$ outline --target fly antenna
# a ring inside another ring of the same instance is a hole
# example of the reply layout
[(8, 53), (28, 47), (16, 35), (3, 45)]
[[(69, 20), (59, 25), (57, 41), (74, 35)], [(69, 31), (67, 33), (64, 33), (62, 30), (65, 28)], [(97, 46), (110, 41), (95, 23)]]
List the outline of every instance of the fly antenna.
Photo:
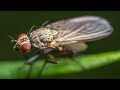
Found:
[(8, 35), (8, 38), (9, 36), (12, 40), (11, 39), (11, 43), (16, 42), (18, 41), (14, 39), (14, 38)]
[(14, 38), (9, 35), (7, 36), (9, 37), (14, 40), (16, 40)]

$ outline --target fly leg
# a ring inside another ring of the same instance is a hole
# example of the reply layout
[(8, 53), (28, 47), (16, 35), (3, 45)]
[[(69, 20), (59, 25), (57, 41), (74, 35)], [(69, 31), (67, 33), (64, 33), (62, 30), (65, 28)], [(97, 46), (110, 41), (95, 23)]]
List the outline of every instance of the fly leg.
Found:
[(47, 65), (48, 61), (46, 59), (45, 61), (41, 67), (40, 72), (38, 76), (42, 76), (42, 74), (44, 70), (46, 65)]
[[(75, 53), (72, 56), (70, 56), (70, 60), (72, 60), (73, 62), (75, 61), (77, 65), (79, 63), (82, 69), (84, 70), (87, 70), (87, 68), (81, 62), (78, 62), (78, 61), (77, 62), (75, 58), (79, 57), (79, 58), (83, 56), (82, 52), (77, 52)], [(80, 56), (80, 57), (79, 56)]]
[(70, 56), (71, 59), (75, 60), (75, 57), (80, 57), (78, 56), (82, 57), (83, 56), (82, 52), (73, 52), (73, 55)]
[(33, 67), (33, 63), (37, 60), (39, 59), (40, 53), (37, 53), (37, 54), (28, 59), (25, 63), (26, 64), (30, 65), (29, 66), (29, 68), (26, 78), (30, 78), (31, 72)]
[(26, 77), (26, 78), (30, 78), (30, 74), (32, 70), (33, 64), (37, 59), (38, 61), (38, 59), (40, 55), (39, 51), (38, 53), (37, 53), (33, 56), (27, 59), (27, 61), (23, 64), (24, 65), (20, 67), (19, 70), (21, 70), (27, 65), (29, 65), (29, 69), (27, 74)]
[(79, 63), (82, 69), (83, 68), (85, 70), (87, 70), (84, 65), (83, 65), (77, 61), (76, 60), (75, 58), (79, 56), (80, 56), (84, 55), (80, 52), (75, 52), (71, 50), (66, 50), (68, 51), (62, 51), (59, 53), (63, 56), (68, 56), (70, 60), (77, 64)]
[(58, 64), (58, 62), (56, 58), (51, 54), (47, 54), (49, 53), (45, 54), (45, 61), (42, 66), (40, 70), (40, 72), (39, 76), (41, 76), (44, 70), (46, 65), (49, 63)]
[(28, 59), (27, 60), (25, 63), (27, 64), (31, 64), (37, 60), (39, 58), (40, 54), (39, 52), (35, 54), (35, 55)]
[(58, 64), (58, 60), (51, 54), (47, 54), (46, 59), (47, 61), (54, 64)]

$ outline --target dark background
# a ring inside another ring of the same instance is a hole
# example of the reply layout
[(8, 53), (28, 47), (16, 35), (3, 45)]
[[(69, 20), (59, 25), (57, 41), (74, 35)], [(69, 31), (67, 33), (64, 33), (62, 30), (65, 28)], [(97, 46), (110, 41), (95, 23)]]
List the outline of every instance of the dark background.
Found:
[[(85, 54), (93, 54), (107, 52), (112, 51), (116, 51), (120, 50), (120, 40), (119, 42), (120, 36), (120, 11), (0, 11), (0, 37), (1, 41), (0, 46), (0, 60), (20, 60), (24, 57), (12, 50), (13, 45), (10, 41), (11, 39), (7, 36), (9, 35), (16, 39), (17, 39), (17, 37), (20, 33), (24, 33), (28, 32), (31, 26), (34, 25), (41, 26), (45, 21), (49, 20), (49, 22), (51, 22), (63, 19), (75, 17), (80, 16), (90, 15), (95, 16), (100, 16), (105, 18), (111, 23), (114, 28), (114, 31), (112, 35), (107, 38), (97, 41), (88, 43), (89, 47)], [(120, 70), (119, 72), (120, 66), (120, 62), (116, 62), (116, 63), (94, 70), (86, 71), (79, 74), (74, 74), (66, 76), (66, 77), (79, 78), (77, 77), (84, 78), (120, 78)], [(65, 77), (64, 75), (63, 77)]]

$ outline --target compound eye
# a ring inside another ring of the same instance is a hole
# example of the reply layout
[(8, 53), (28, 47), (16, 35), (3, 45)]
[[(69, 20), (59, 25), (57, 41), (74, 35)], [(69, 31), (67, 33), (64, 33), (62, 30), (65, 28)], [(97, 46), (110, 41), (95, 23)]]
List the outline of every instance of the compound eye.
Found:
[(21, 51), (24, 52), (29, 52), (31, 48), (31, 45), (27, 43), (25, 45), (24, 43), (21, 47)]

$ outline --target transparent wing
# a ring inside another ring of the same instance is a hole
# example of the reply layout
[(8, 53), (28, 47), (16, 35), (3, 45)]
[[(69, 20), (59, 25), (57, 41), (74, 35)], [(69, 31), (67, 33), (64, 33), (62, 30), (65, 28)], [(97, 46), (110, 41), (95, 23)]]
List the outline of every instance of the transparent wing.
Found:
[(94, 16), (83, 16), (85, 17), (80, 17), (64, 20), (63, 20), (56, 22), (50, 24), (45, 27), (49, 28), (54, 29), (58, 31), (59, 33), (58, 37), (53, 41), (59, 42), (62, 42), (62, 45), (70, 43), (81, 42), (87, 42), (101, 39), (106, 37), (110, 35), (113, 31), (113, 29), (109, 22), (105, 19), (100, 17)]

